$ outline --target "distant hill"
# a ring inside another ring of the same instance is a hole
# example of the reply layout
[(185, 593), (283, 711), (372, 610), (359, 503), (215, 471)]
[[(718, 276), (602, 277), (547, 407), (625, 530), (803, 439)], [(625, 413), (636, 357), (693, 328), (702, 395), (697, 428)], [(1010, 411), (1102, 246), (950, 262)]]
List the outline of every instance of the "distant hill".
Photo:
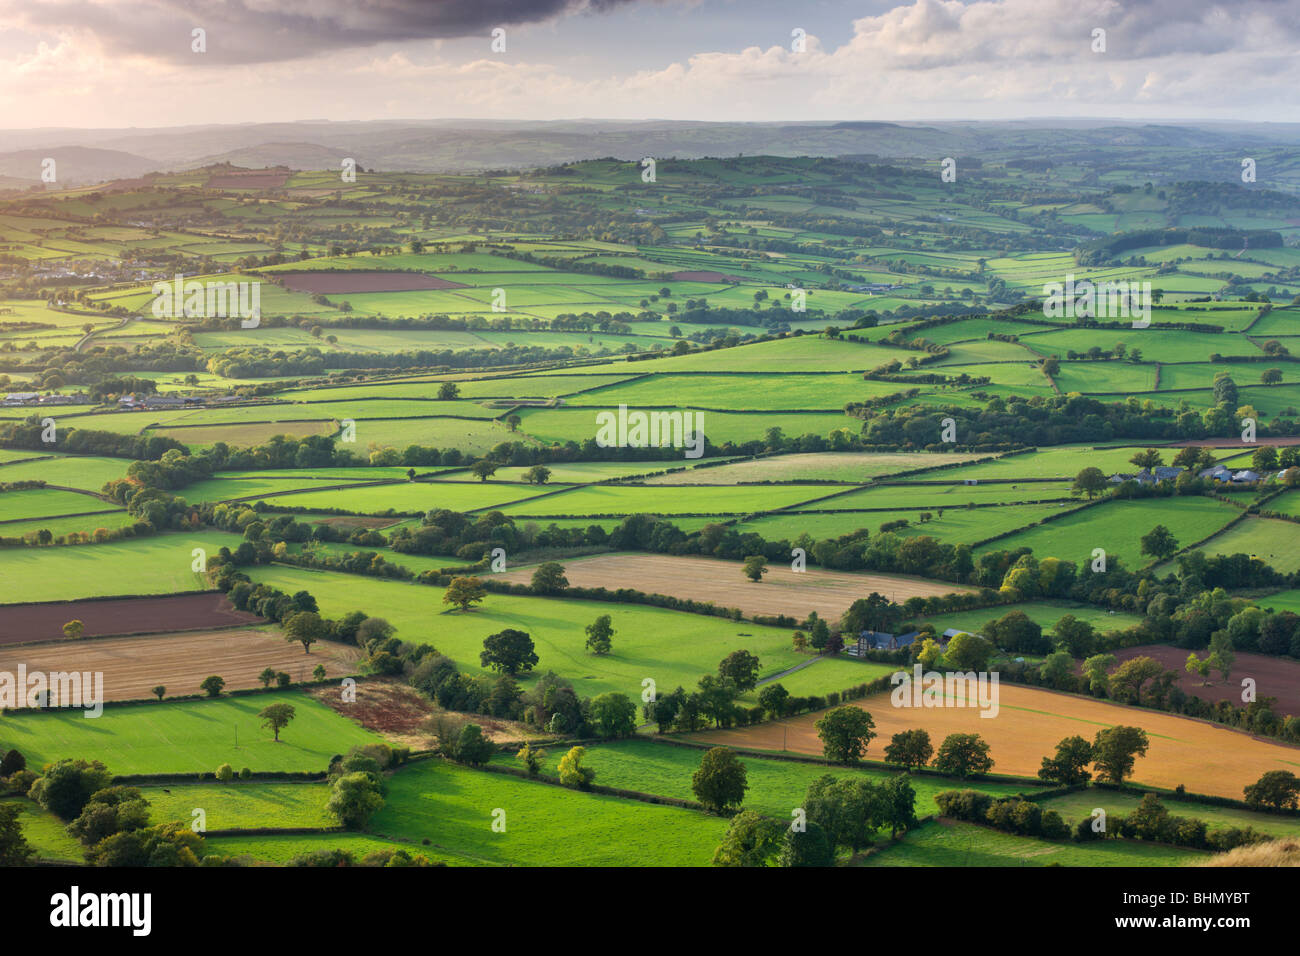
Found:
[(54, 158), (57, 184), (70, 185), (99, 182), (112, 179), (135, 178), (158, 168), (157, 161), (138, 155), (118, 150), (72, 145), (65, 145), (0, 153), (0, 175), (25, 180), (30, 184), (41, 182), (42, 164), (46, 158)]
[(1126, 147), (1128, 166), (1161, 171), (1164, 178), (1235, 178), (1243, 148), (1274, 158), (1271, 173), (1294, 182), (1300, 174), (1287, 159), (1300, 139), (1300, 124), (1151, 123), (1064, 119), (981, 122), (946, 121), (907, 123), (868, 121), (747, 123), (579, 120), (558, 121), (392, 120), (357, 122), (314, 121), (160, 129), (0, 130), (0, 141), (22, 148), (0, 156), (0, 174), (23, 179), (38, 179), (41, 159), (52, 154), (59, 162), (60, 181), (74, 184), (224, 163), (250, 168), (334, 169), (346, 156), (371, 169), (428, 172), (534, 168), (607, 157), (631, 161), (645, 157), (689, 159), (740, 155), (874, 157), (884, 162), (935, 160), (948, 156), (997, 161), (1050, 158), (1104, 169), (1116, 162), (1115, 147)]

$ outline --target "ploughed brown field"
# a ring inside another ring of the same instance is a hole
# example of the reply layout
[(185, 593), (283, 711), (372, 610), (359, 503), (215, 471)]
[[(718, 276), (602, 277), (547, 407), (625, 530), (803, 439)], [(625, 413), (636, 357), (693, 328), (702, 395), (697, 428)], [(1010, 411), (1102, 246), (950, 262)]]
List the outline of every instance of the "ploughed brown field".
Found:
[(337, 270), (323, 273), (282, 273), (277, 276), (288, 289), (313, 294), (332, 294), (436, 290), (464, 288), (464, 284), (421, 273), (358, 272), (347, 270)]
[[(636, 553), (625, 553), (572, 559), (561, 562), (571, 587), (618, 589), (628, 588), (715, 604), (724, 607), (738, 607), (748, 614), (786, 615), (803, 620), (811, 610), (834, 622), (853, 602), (875, 591), (900, 603), (913, 596), (931, 596), (971, 590), (946, 582), (894, 575), (863, 574), (811, 569), (796, 574), (787, 563), (771, 563), (761, 583), (754, 583), (743, 575), (741, 563), (709, 558)], [(492, 576), (514, 583), (530, 583), (534, 565)]]
[[(1300, 715), (1300, 663), (1268, 655), (1239, 651), (1234, 652), (1235, 659), (1226, 682), (1221, 679), (1219, 672), (1211, 670), (1210, 685), (1204, 686), (1204, 678), (1186, 673), (1185, 666), (1189, 651), (1167, 645), (1151, 645), (1126, 648), (1114, 652), (1120, 662), (1141, 656), (1151, 657), (1167, 669), (1178, 673), (1177, 686), (1186, 693), (1213, 702), (1227, 700), (1238, 706), (1242, 705), (1242, 679), (1251, 677), (1255, 682), (1256, 698), (1273, 697), (1278, 701), (1272, 710), (1279, 715)], [(1202, 659), (1208, 655), (1208, 649), (1194, 652)]]
[(68, 640), (21, 647), (0, 648), (0, 671), (16, 674), (20, 663), (30, 672), (103, 672), (105, 700), (150, 698), (153, 686), (164, 685), (168, 696), (202, 693), (199, 685), (210, 674), (224, 677), (226, 690), (262, 686), (257, 676), (267, 667), (290, 674), (295, 682), (313, 680), (312, 672), (318, 664), (324, 664), (328, 677), (341, 677), (356, 673), (361, 650), (335, 642), (317, 642), (307, 655), (300, 644), (288, 644), (277, 630), (232, 629), (72, 641)]
[(221, 592), (121, 599), (106, 599), (38, 604), (21, 604), (0, 606), (0, 645), (63, 639), (62, 625), (74, 619), (83, 621), (85, 637), (151, 633), (195, 629), (209, 629), (262, 621), (256, 615), (235, 609)]
[[(1183, 783), (1190, 792), (1242, 799), (1243, 789), (1269, 770), (1286, 769), (1300, 774), (1300, 749), (1187, 718), (1029, 687), (1003, 684), (999, 688), (999, 709), (996, 717), (984, 718), (977, 707), (893, 707), (888, 691), (854, 703), (871, 713), (878, 736), (870, 742), (866, 757), (879, 760), (894, 733), (920, 727), (928, 732), (936, 752), (943, 739), (951, 733), (977, 733), (989, 744), (995, 773), (1035, 777), (1044, 756), (1052, 755), (1059, 740), (1077, 735), (1091, 741), (1097, 731), (1119, 724), (1142, 727), (1150, 738), (1147, 756), (1137, 758), (1131, 781), (1172, 789)], [(823, 749), (814, 723), (822, 716), (818, 713), (744, 728), (697, 733), (688, 738), (710, 744), (780, 751), (784, 745), (791, 751), (822, 756)]]

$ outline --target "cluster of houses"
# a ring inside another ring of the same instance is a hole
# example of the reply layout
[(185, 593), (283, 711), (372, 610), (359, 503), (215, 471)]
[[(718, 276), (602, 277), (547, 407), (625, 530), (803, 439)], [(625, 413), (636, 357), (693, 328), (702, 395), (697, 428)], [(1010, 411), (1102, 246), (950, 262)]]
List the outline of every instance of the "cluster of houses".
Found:
[[(1111, 484), (1120, 484), (1127, 481), (1133, 481), (1143, 485), (1152, 485), (1164, 481), (1174, 481), (1186, 470), (1182, 467), (1158, 466), (1152, 469), (1145, 468), (1137, 474), (1116, 473), (1108, 479)], [(1266, 477), (1250, 469), (1234, 471), (1222, 464), (1218, 464), (1213, 467), (1200, 471), (1197, 477), (1211, 479), (1217, 482), (1233, 484), (1249, 484), (1261, 481)]]
[(36, 392), (12, 392), (6, 394), (0, 404), (5, 407), (28, 406), (53, 406), (86, 404), (91, 401), (86, 394), (82, 393), (42, 395)]
[(207, 405), (226, 404), (240, 401), (241, 397), (236, 395), (212, 396), (184, 396), (153, 394), (142, 397), (133, 394), (120, 397), (116, 405), (121, 410), (165, 410), (190, 408)]
[[(845, 654), (856, 657), (865, 657), (868, 651), (895, 650), (910, 647), (923, 633), (919, 631), (912, 631), (905, 634), (896, 634), (871, 630), (865, 630), (860, 632), (856, 643), (845, 645)], [(936, 636), (936, 640), (941, 650), (945, 649), (952, 636), (965, 632), (951, 628)]]

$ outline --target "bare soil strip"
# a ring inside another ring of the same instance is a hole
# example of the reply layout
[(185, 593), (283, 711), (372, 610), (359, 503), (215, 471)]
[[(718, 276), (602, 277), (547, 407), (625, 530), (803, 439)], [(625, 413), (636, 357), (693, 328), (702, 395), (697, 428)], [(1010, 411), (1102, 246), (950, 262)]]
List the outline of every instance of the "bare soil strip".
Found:
[(16, 674), (21, 663), (30, 672), (103, 672), (105, 700), (139, 699), (152, 696), (152, 687), (164, 685), (168, 696), (202, 693), (199, 684), (209, 675), (220, 675), (226, 682), (227, 691), (261, 686), (258, 675), (266, 668), (288, 673), (295, 682), (313, 680), (313, 669), (323, 663), (328, 677), (341, 677), (356, 673), (361, 650), (335, 642), (318, 642), (307, 655), (298, 643), (288, 644), (277, 630), (233, 629), (73, 641), (0, 648), (0, 670)]
[[(563, 562), (568, 581), (572, 587), (619, 589), (627, 588), (742, 609), (746, 614), (786, 615), (803, 620), (811, 610), (833, 622), (855, 601), (875, 591), (900, 603), (913, 596), (924, 597), (971, 590), (948, 582), (893, 575), (861, 574), (813, 569), (796, 573), (786, 564), (770, 564), (761, 584), (744, 577), (741, 563), (709, 558), (636, 553), (619, 553), (574, 559)], [(514, 583), (528, 583), (535, 568), (525, 567), (493, 576)]]
[(236, 610), (222, 593), (198, 593), (158, 597), (94, 600), (56, 603), (0, 605), (0, 645), (63, 639), (62, 626), (74, 619), (83, 621), (85, 637), (152, 633), (196, 629), (209, 629), (262, 621), (256, 615)]

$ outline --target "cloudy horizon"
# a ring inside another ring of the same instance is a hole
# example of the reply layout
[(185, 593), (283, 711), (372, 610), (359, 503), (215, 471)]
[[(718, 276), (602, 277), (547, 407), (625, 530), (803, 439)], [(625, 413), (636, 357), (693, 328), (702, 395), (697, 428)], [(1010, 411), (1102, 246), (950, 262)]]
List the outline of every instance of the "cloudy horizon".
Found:
[(1300, 121), (1291, 90), (1300, 82), (1300, 8), (1283, 0), (1244, 0), (1234, 4), (1172, 0), (870, 0), (860, 3), (814, 0), (793, 11), (774, 0), (455, 0), (434, 4), (412, 0), (245, 0), (238, 2), (154, 0), (0, 0), (0, 126), (121, 128), (269, 122), (433, 119), (781, 121), (872, 120), (911, 122), (1018, 120)]

